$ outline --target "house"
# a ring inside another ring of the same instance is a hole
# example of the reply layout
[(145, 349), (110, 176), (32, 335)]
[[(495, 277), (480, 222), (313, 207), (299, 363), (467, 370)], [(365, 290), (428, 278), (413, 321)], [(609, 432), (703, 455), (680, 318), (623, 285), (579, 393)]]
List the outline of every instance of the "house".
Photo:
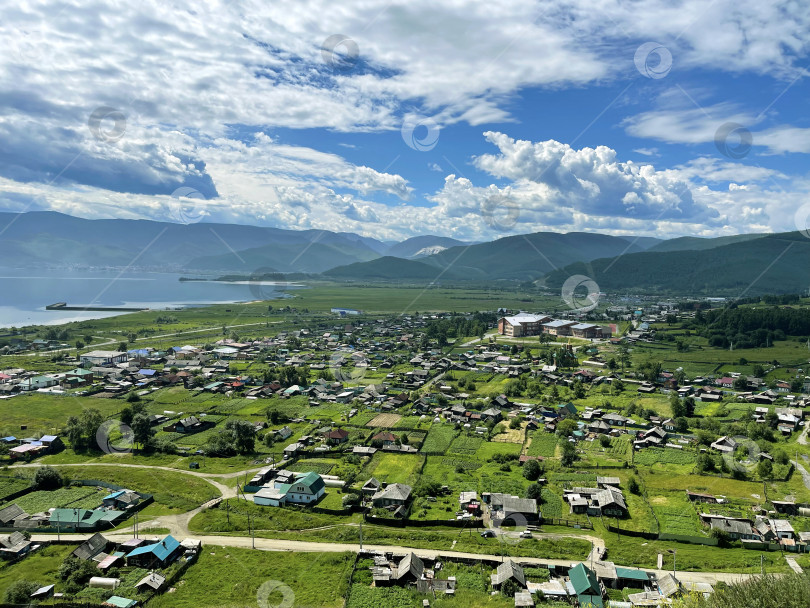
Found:
[(189, 416), (178, 421), (171, 425), (164, 427), (163, 431), (170, 432), (174, 432), (182, 434), (188, 434), (200, 432), (214, 426), (214, 423), (207, 421), (201, 421), (195, 416)]
[(554, 320), (542, 324), (542, 332), (550, 335), (559, 336), (567, 336), (572, 334), (571, 328), (579, 323), (575, 321), (561, 320)]
[(730, 539), (735, 540), (750, 540), (758, 538), (759, 534), (755, 532), (751, 524), (747, 521), (717, 517), (712, 517), (710, 524), (711, 531), (719, 530), (727, 534)]
[(166, 580), (164, 575), (154, 572), (152, 572), (140, 580), (135, 586), (139, 594), (150, 591), (158, 591), (165, 583)]
[(106, 551), (109, 544), (109, 541), (99, 533), (97, 533), (79, 545), (71, 554), (74, 557), (84, 560), (89, 560)]
[(508, 336), (517, 337), (539, 335), (542, 331), (542, 324), (551, 320), (551, 317), (524, 313), (520, 313), (516, 315), (500, 318), (498, 322), (498, 330), (499, 334)]
[(586, 606), (594, 608), (603, 608), (603, 590), (594, 572), (582, 563), (578, 563), (568, 571), (568, 576), (571, 584), (580, 606)]
[(319, 500), (325, 494), (325, 484), (322, 477), (314, 472), (310, 471), (299, 478), (288, 481), (289, 477), (278, 474), (273, 487), (264, 487), (254, 494), (253, 500), (255, 504), (265, 506), (282, 506), (286, 504), (310, 504)]
[(165, 568), (176, 560), (184, 551), (182, 545), (172, 535), (167, 535), (162, 541), (150, 545), (146, 545), (135, 549), (126, 555), (127, 566), (136, 567), (147, 569)]
[(280, 429), (273, 430), (274, 435), (275, 435), (277, 440), (284, 440), (289, 438), (293, 433), (292, 428), (291, 430), (289, 426), (285, 426)]
[(716, 450), (723, 452), (729, 453), (735, 450), (737, 446), (737, 442), (732, 438), (727, 436), (723, 436), (718, 439), (712, 443), (710, 447)]
[(285, 458), (295, 457), (298, 453), (304, 449), (304, 444), (299, 442), (295, 442), (285, 447), (283, 451)]
[(386, 431), (382, 431), (375, 434), (372, 438), (372, 445), (378, 442), (382, 444), (383, 448), (389, 448), (396, 445), (397, 439), (395, 435), (390, 432)]
[(402, 585), (413, 584), (422, 579), (424, 572), (424, 562), (417, 556), (411, 552), (402, 559), (396, 567), (391, 576), (392, 580)]
[(573, 336), (579, 338), (593, 339), (602, 337), (602, 327), (598, 325), (583, 323), (577, 323), (570, 327)]
[(0, 509), (0, 525), (7, 527), (13, 526), (14, 521), (24, 519), (28, 517), (28, 514), (20, 507), (16, 504), (12, 504), (8, 506)]
[(363, 485), (361, 489), (361, 493), (365, 495), (372, 495), (376, 493), (381, 489), (382, 485), (376, 478), (372, 477)]
[(32, 542), (26, 539), (24, 535), (20, 532), (14, 532), (8, 535), (4, 535), (0, 536), (0, 558), (5, 559), (15, 559), (29, 552), (32, 546)]
[(125, 352), (115, 351), (107, 351), (97, 350), (82, 354), (80, 357), (81, 368), (104, 367), (110, 367), (120, 363), (126, 363), (129, 355)]
[(401, 507), (405, 506), (410, 497), (412, 489), (410, 486), (399, 483), (393, 483), (378, 491), (372, 497), (372, 502), (374, 507), (381, 507), (385, 508), (394, 507)]
[(62, 381), (62, 385), (67, 388), (76, 388), (92, 384), (94, 379), (94, 374), (92, 371), (81, 368), (76, 368), (65, 373)]
[(344, 429), (336, 429), (328, 432), (324, 434), (324, 437), (329, 444), (333, 445), (337, 445), (342, 444), (347, 442), (349, 437), (349, 432)]
[(64, 532), (87, 532), (114, 527), (119, 520), (125, 517), (124, 512), (115, 510), (101, 509), (91, 510), (76, 508), (58, 508), (50, 511), (49, 518), (49, 523), (52, 528), (57, 528)]
[(495, 573), (491, 575), (491, 583), (493, 587), (498, 588), (508, 580), (512, 580), (522, 588), (526, 588), (526, 580), (524, 572), (521, 566), (510, 559), (507, 559), (498, 566)]
[(536, 500), (500, 493), (483, 493), (482, 498), (483, 502), (489, 504), (491, 517), (494, 525), (500, 526), (507, 522), (511, 522), (523, 524), (525, 522), (536, 522), (539, 518)]
[(122, 489), (109, 494), (102, 499), (102, 503), (105, 507), (109, 507), (122, 510), (128, 509), (136, 505), (140, 502), (140, 495), (136, 492), (126, 489)]

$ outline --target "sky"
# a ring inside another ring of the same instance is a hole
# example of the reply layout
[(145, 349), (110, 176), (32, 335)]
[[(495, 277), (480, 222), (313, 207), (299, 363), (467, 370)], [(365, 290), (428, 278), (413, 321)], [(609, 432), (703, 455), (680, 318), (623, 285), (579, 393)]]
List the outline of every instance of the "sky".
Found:
[(83, 2), (19, 2), (3, 7), (0, 28), (0, 210), (15, 212), (51, 210), (87, 218), (141, 218), (182, 223), (217, 222), (352, 232), (390, 242), (429, 233), (473, 242), (541, 230), (669, 237), (805, 230), (810, 212), (810, 117), (807, 111), (810, 13), (802, 3), (737, 0), (648, 0), (482, 1), (288, 0), (279, 1)]

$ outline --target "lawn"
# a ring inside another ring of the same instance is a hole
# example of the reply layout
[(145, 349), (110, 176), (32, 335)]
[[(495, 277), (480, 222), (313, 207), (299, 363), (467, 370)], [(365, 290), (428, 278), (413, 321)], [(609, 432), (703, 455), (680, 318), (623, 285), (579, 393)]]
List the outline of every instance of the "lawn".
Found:
[(420, 451), (432, 453), (436, 452), (445, 453), (453, 441), (458, 432), (453, 426), (446, 424), (433, 424), (428, 432), (427, 436)]
[(700, 522), (695, 508), (683, 492), (667, 492), (650, 496), (649, 502), (659, 522), (661, 533), (690, 535), (703, 537), (707, 536)]
[(151, 608), (239, 608), (252, 605), (267, 606), (305, 606), (313, 608), (342, 608), (354, 555), (349, 553), (300, 553), (259, 551), (230, 547), (206, 546), (200, 556), (198, 563), (189, 568), (175, 592), (157, 597), (148, 603)]
[(296, 472), (308, 472), (313, 471), (321, 475), (328, 475), (339, 461), (337, 460), (315, 459), (303, 459), (285, 467), (288, 470)]
[(555, 434), (546, 432), (542, 430), (537, 430), (532, 435), (530, 444), (527, 453), (532, 456), (541, 456), (546, 458), (550, 458), (555, 456), (558, 439)]
[(425, 457), (420, 454), (402, 454), (377, 452), (364, 470), (364, 479), (373, 476), (383, 483), (405, 483), (413, 486), (416, 482), (418, 474), (421, 469)]
[(522, 447), (520, 444), (493, 442), (482, 442), (475, 454), (475, 458), (483, 462), (487, 461), (495, 455), (498, 454), (506, 454), (519, 455), (521, 451)]
[(35, 582), (41, 585), (51, 584), (57, 582), (59, 566), (76, 546), (64, 545), (51, 545), (33, 553), (21, 561), (14, 563), (0, 562), (0, 600), (1, 602), (8, 587), (15, 581), (24, 580)]
[(454, 439), (448, 450), (449, 453), (453, 453), (467, 455), (474, 455), (484, 440), (480, 437), (461, 434)]
[(5, 501), (6, 497), (30, 487), (32, 482), (28, 479), (23, 479), (11, 477), (0, 478), (0, 502)]
[(89, 486), (80, 486), (78, 487), (62, 488), (50, 491), (35, 491), (17, 498), (12, 501), (27, 513), (32, 514), (43, 512), (51, 508), (62, 508), (91, 509), (101, 506), (102, 498), (108, 494), (110, 490)]
[[(147, 509), (149, 515), (161, 515), (188, 511), (215, 497), (221, 496), (219, 490), (203, 479), (178, 472), (144, 468), (105, 466), (60, 465), (56, 468), (72, 479), (83, 479), (103, 481), (126, 487), (139, 492), (153, 494), (156, 505), (150, 505)], [(25, 469), (31, 471), (33, 477), (33, 469)]]

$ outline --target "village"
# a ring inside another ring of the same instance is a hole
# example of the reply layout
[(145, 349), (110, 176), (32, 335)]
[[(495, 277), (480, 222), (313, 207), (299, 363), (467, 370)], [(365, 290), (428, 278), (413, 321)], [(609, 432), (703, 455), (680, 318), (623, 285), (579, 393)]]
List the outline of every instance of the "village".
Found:
[[(454, 596), (457, 580), (447, 573), (448, 563), (465, 564), (452, 550), (479, 554), (478, 563), (492, 569), (487, 588), (519, 606), (562, 603), (584, 606), (651, 606), (682, 594), (712, 592), (712, 585), (688, 575), (707, 566), (718, 571), (767, 568), (775, 572), (810, 567), (810, 494), (803, 465), (809, 381), (802, 371), (771, 364), (751, 374), (747, 362), (704, 371), (666, 366), (642, 350), (668, 344), (666, 333), (695, 315), (666, 305), (565, 318), (506, 310), (472, 314), (432, 314), (380, 318), (340, 312), (271, 334), (258, 331), (162, 348), (84, 349), (55, 359), (54, 369), (9, 367), (0, 371), (0, 405), (9, 410), (0, 437), (0, 456), (9, 466), (0, 482), (1, 557), (20, 566), (49, 546), (51, 536), (91, 535), (80, 553), (99, 570), (70, 588), (70, 597), (99, 596), (111, 606), (134, 606), (168, 590), (191, 565), (205, 535), (225, 532), (284, 540), (292, 516), (301, 540), (350, 541), (359, 547), (355, 587), (402, 588), (429, 598)], [(68, 477), (71, 467), (86, 462), (112, 469), (118, 461), (174, 469), (177, 475), (231, 475), (236, 483), (232, 495), (205, 496), (182, 534), (137, 538), (161, 499), (131, 481), (122, 467), (106, 481)], [(59, 582), (31, 589), (31, 599), (56, 601), (66, 598)], [(368, 544), (417, 545), (408, 554), (363, 550), (364, 532)], [(66, 473), (59, 483), (47, 487), (26, 476), (47, 469)], [(58, 415), (42, 421), (25, 413), (47, 401)], [(423, 535), (436, 539), (424, 545), (448, 554), (420, 553)]]

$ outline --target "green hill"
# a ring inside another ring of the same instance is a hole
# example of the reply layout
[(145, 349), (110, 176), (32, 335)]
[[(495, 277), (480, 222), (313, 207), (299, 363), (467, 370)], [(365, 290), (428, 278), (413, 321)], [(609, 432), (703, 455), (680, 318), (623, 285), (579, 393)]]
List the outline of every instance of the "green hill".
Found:
[(322, 273), (326, 276), (339, 279), (356, 279), (397, 280), (401, 279), (427, 281), (440, 280), (462, 280), (466, 278), (456, 270), (451, 268), (446, 271), (421, 261), (407, 260), (390, 256), (386, 256), (367, 262), (361, 262), (335, 268)]
[(580, 274), (591, 277), (604, 292), (629, 291), (651, 293), (726, 295), (732, 296), (757, 295), (768, 293), (797, 293), (805, 291), (810, 284), (810, 240), (798, 232), (771, 235), (705, 250), (635, 253), (612, 258), (597, 259), (587, 263), (574, 263), (551, 273), (545, 278), (546, 286), (558, 289), (570, 275)]
[(757, 234), (745, 234), (719, 237), (713, 238), (691, 237), (691, 236), (675, 238), (660, 242), (648, 248), (647, 251), (655, 251), (660, 252), (690, 250), (705, 250), (736, 243), (762, 238), (769, 235), (755, 233)]

